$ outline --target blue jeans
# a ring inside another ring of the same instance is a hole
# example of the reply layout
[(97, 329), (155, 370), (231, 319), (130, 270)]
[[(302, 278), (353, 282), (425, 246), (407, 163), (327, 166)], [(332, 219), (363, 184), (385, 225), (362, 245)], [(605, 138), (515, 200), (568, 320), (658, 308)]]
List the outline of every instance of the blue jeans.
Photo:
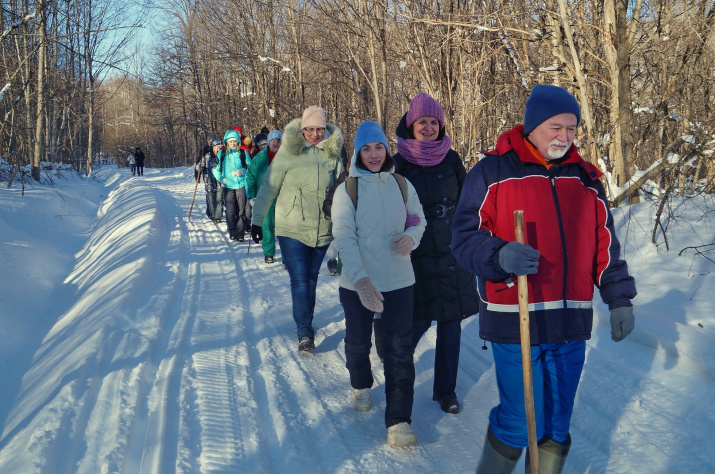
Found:
[(314, 337), (315, 332), (312, 326), (315, 304), (318, 275), (328, 246), (318, 247), (310, 247), (297, 240), (287, 237), (279, 236), (277, 237), (285, 264), (290, 277), (293, 315), (297, 327), (298, 339), (304, 336)]
[[(455, 390), (459, 363), (461, 336), (461, 319), (451, 321), (437, 321), (437, 330), (434, 370), (433, 399), (438, 400), (456, 398)], [(415, 320), (413, 328), (413, 349), (417, 347), (418, 342), (431, 325), (431, 321)]]
[[(567, 441), (575, 396), (585, 359), (585, 341), (573, 341), (568, 343), (531, 345), (531, 351), (533, 382), (533, 393), (537, 436), (539, 440), (545, 435), (557, 442), (563, 444)], [(525, 410), (523, 377), (520, 344), (510, 344), (492, 343), (500, 401), (499, 405), (491, 410), (489, 419), (492, 430), (498, 439), (508, 445), (518, 448), (528, 447), (528, 436)]]
[[(384, 297), (382, 319), (386, 403), (385, 422), (386, 428), (402, 422), (411, 423), (411, 415), (413, 403), (415, 374), (412, 345), (413, 292), (414, 286), (382, 293)], [(339, 291), (340, 300), (345, 312), (346, 335), (345, 340), (346, 366), (350, 374), (351, 386), (356, 389), (371, 388), (374, 382), (369, 359), (374, 312), (365, 308), (362, 304), (356, 291), (346, 289), (341, 287)]]

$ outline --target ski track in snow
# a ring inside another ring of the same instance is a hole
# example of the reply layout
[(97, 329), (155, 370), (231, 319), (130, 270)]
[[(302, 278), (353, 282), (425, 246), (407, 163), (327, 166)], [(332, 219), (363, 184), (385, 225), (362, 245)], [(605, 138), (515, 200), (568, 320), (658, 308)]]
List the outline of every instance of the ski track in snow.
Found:
[[(338, 283), (323, 266), (319, 280), (314, 324), (317, 348), (312, 354), (298, 353), (288, 275), (281, 264), (265, 265), (260, 245), (228, 241), (224, 224), (215, 224), (204, 217), (203, 189), (199, 190), (190, 221), (185, 216), (193, 189), (190, 167), (172, 174), (150, 170), (142, 180), (118, 180), (99, 211), (98, 222), (68, 279), (77, 291), (75, 304), (61, 316), (38, 349), (0, 436), (0, 472), (112, 473), (237, 472), (270, 473), (474, 472), (487, 428), (489, 412), (498, 399), (491, 350), (483, 352), (476, 317), (464, 321), (457, 392), (464, 409), (458, 416), (444, 414), (432, 399), (435, 328), (420, 341), (415, 354), (416, 378), (412, 425), (421, 444), (404, 450), (386, 446), (384, 378), (378, 356), (372, 353), (374, 379), (372, 411), (360, 414), (350, 407), (351, 391), (344, 353), (344, 325), (337, 295)], [(710, 403), (715, 386), (711, 363), (688, 355), (645, 330), (615, 352), (604, 306), (594, 322), (594, 338), (587, 344), (587, 358), (572, 422), (573, 447), (564, 472), (712, 472), (715, 468), (711, 453), (689, 433), (713, 433), (715, 413)], [(697, 385), (687, 381), (694, 377), (705, 381)], [(523, 470), (523, 459), (514, 471)]]

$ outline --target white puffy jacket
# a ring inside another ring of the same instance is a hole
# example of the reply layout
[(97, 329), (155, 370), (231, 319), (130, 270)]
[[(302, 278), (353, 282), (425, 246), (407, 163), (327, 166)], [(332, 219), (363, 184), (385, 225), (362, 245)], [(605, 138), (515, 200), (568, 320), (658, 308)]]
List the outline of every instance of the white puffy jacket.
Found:
[[(406, 204), (398, 183), (391, 173), (363, 174), (358, 172), (353, 155), (349, 175), (357, 178), (358, 197), (356, 212), (344, 182), (336, 189), (332, 206), (333, 235), (343, 266), (339, 282), (340, 287), (353, 290), (356, 282), (367, 276), (382, 293), (407, 287), (416, 283), (410, 257), (397, 254), (390, 249), (395, 236), (405, 233), (413, 239), (413, 250), (417, 247), (427, 225), (421, 204), (414, 188), (410, 182), (406, 180), (408, 193)], [(420, 223), (405, 230), (406, 213), (419, 215)]]

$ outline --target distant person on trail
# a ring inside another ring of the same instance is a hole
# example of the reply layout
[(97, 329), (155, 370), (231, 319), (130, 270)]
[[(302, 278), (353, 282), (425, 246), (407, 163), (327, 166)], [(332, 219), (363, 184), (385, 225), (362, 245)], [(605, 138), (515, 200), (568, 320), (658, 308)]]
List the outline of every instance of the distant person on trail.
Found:
[[(281, 146), (282, 138), (282, 133), (278, 130), (274, 130), (267, 134), (266, 138), (268, 145), (254, 157), (248, 170), (246, 180), (246, 187), (249, 200), (255, 200), (255, 196), (257, 196), (261, 186), (264, 174), (272, 162)], [(270, 264), (274, 263), (275, 248), (275, 201), (271, 206), (263, 222), (262, 228), (263, 232), (263, 237), (261, 244), (264, 255), (264, 260), (266, 264)]]
[(136, 171), (136, 160), (134, 154), (130, 154), (127, 160), (131, 168), (131, 175), (134, 176)]
[(140, 147), (137, 146), (135, 150), (134, 156), (136, 163), (137, 171), (137, 175), (143, 175), (144, 169), (145, 154), (141, 151)]
[(397, 141), (396, 170), (413, 184), (420, 199), (428, 224), (419, 246), (411, 255), (415, 274), (413, 344), (415, 349), (427, 330), (436, 322), (436, 345), (434, 353), (434, 368), (432, 398), (445, 413), (456, 414), (462, 410), (456, 393), (461, 341), (461, 324), (464, 319), (478, 313), (479, 307), (475, 277), (457, 262), (452, 253), (452, 221), (466, 172), (460, 155), (451, 148), (452, 140), (446, 133), (443, 109), (437, 101), (425, 92), (414, 97), (396, 129)]
[(297, 329), (300, 351), (309, 351), (315, 348), (313, 323), (318, 275), (328, 246), (332, 239), (332, 221), (323, 213), (322, 206), (327, 192), (343, 168), (339, 156), (343, 141), (342, 132), (335, 126), (326, 122), (324, 110), (319, 107), (310, 105), (304, 112), (302, 118), (293, 119), (285, 129), (281, 147), (264, 175), (255, 203), (251, 232), (252, 237), (258, 244), (263, 238), (262, 225), (271, 207), (275, 202), (275, 231), (290, 278), (293, 314)]
[[(535, 84), (527, 101), (523, 124), (503, 133), (497, 140), (495, 150), (479, 161), (466, 177), (453, 222), (452, 252), (463, 266), (477, 276), (480, 298), (479, 323), (480, 337), (491, 342), (500, 404), (491, 410), (484, 448), (477, 473), (511, 473), (528, 441), (521, 354), (517, 275), (527, 275), (533, 392), (540, 473), (561, 473), (571, 446), (570, 423), (577, 389), (585, 360), (586, 340), (590, 339), (593, 323), (592, 299), (595, 285), (610, 311), (611, 338), (620, 342), (633, 331), (635, 319), (631, 301), (636, 295), (636, 286), (620, 253), (620, 246), (598, 168), (581, 158), (573, 142), (581, 117), (578, 101), (562, 87)], [(525, 244), (515, 242), (514, 210), (524, 211)], [(526, 472), (530, 472), (530, 457), (527, 449)]]
[(198, 180), (199, 170), (200, 172), (198, 165), (203, 159), (206, 154), (212, 152), (212, 142), (217, 139), (216, 135), (212, 133), (207, 136), (207, 141), (205, 146), (203, 146), (201, 151), (196, 161), (195, 174), (195, 180)]
[(214, 175), (213, 170), (218, 167), (219, 162), (218, 155), (222, 147), (222, 142), (216, 138), (211, 141), (212, 147), (208, 149), (208, 153), (205, 154), (197, 166), (198, 171), (202, 177), (205, 185), (207, 209), (206, 211), (207, 217), (217, 223), (222, 222), (223, 212), (223, 199), (221, 186)]
[(374, 313), (382, 313), (386, 410), (387, 444), (400, 447), (418, 444), (411, 425), (415, 375), (412, 341), (413, 295), (415, 280), (410, 254), (418, 245), (426, 228), (426, 221), (416, 191), (409, 181), (394, 173), (394, 162), (388, 151), (388, 143), (384, 133), (377, 123), (364, 120), (357, 130), (354, 142), (355, 149), (346, 183), (337, 187), (332, 206), (333, 233), (343, 265), (339, 283), (339, 293), (345, 316), (345, 347), (346, 363), (353, 389), (352, 406), (359, 411), (369, 411), (371, 407), (371, 388), (374, 382), (370, 362), (371, 337)]
[(251, 162), (250, 157), (247, 152), (239, 148), (239, 133), (234, 130), (228, 130), (224, 136), (225, 150), (219, 151), (219, 165), (211, 172), (221, 185), (226, 209), (226, 217), (227, 229), (230, 240), (244, 242), (245, 233), (249, 231), (250, 221), (247, 216), (251, 209), (246, 196), (246, 172)]

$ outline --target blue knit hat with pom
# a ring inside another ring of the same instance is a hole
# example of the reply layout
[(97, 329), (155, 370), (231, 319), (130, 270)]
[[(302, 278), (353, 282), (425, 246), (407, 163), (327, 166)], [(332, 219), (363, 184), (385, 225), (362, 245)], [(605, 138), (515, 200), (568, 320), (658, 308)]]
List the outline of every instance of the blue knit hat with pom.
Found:
[(358, 128), (355, 137), (354, 146), (357, 153), (364, 145), (375, 142), (379, 142), (383, 144), (388, 152), (389, 154), (389, 146), (385, 134), (378, 123), (371, 121), (363, 121)]
[(524, 135), (528, 135), (532, 131), (539, 125), (553, 116), (563, 113), (571, 113), (575, 115), (577, 119), (577, 126), (580, 124), (581, 118), (580, 106), (574, 96), (564, 89), (558, 86), (538, 84), (534, 86), (526, 103), (526, 109), (524, 119)]

